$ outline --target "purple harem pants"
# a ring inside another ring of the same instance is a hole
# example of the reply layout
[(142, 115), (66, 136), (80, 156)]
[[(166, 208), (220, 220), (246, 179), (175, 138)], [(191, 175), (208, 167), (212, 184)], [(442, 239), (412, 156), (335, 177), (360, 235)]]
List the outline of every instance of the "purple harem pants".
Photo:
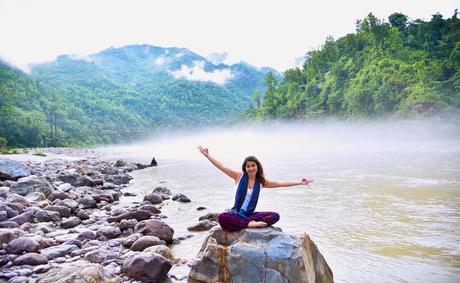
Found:
[(247, 228), (249, 222), (253, 220), (254, 221), (261, 221), (267, 223), (267, 226), (270, 226), (276, 223), (280, 218), (279, 214), (275, 212), (254, 212), (247, 220), (239, 217), (231, 213), (227, 212), (223, 212), (218, 215), (218, 221), (223, 230), (230, 232), (235, 232)]

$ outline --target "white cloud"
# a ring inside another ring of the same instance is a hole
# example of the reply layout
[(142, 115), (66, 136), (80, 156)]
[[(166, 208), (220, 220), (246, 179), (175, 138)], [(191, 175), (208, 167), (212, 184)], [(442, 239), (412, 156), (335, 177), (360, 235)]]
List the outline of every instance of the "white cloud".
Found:
[(230, 69), (216, 70), (212, 72), (205, 72), (204, 67), (205, 61), (193, 61), (194, 65), (191, 67), (183, 64), (179, 70), (171, 73), (177, 78), (183, 78), (188, 80), (207, 81), (213, 82), (221, 85), (225, 84), (227, 80), (231, 79), (235, 76), (232, 74)]

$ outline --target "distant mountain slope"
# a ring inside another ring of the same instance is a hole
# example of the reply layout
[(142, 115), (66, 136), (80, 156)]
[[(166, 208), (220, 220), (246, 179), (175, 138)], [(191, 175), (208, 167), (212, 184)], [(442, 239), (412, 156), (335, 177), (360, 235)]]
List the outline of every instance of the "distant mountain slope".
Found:
[[(120, 140), (127, 136), (134, 139), (137, 133), (148, 132), (154, 129), (174, 127), (185, 127), (220, 123), (234, 119), (245, 110), (255, 89), (264, 89), (264, 73), (256, 68), (245, 63), (230, 65), (221, 64), (215, 65), (203, 57), (183, 48), (164, 48), (147, 45), (131, 45), (119, 48), (110, 48), (84, 58), (66, 55), (60, 56), (53, 62), (31, 66), (31, 77), (3, 64), (0, 75), (0, 88), (8, 90), (1, 97), (9, 97), (8, 108), (2, 103), (4, 117), (16, 111), (20, 112), (33, 105), (33, 114), (27, 112), (31, 119), (38, 117), (35, 129), (36, 137), (19, 139), (12, 136), (12, 128), (26, 137), (31, 130), (22, 130), (25, 119), (0, 121), (0, 136), (6, 137), (11, 145), (22, 146), (105, 143)], [(26, 99), (17, 99), (19, 93), (26, 93)], [(27, 91), (21, 91), (25, 83), (28, 87)], [(11, 83), (15, 88), (8, 87)]]

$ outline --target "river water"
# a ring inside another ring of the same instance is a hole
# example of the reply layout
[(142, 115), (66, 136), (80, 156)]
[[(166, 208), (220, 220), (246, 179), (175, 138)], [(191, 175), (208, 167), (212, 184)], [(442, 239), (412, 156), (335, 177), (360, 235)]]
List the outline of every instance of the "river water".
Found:
[[(183, 193), (191, 199), (191, 203), (166, 202), (161, 211), (169, 217), (165, 221), (174, 228), (176, 236), (194, 235), (173, 248), (176, 257), (194, 259), (207, 232), (188, 232), (185, 228), (197, 222), (198, 217), (208, 212), (218, 212), (232, 206), (234, 191), (233, 181), (210, 164), (196, 149), (197, 144), (208, 147), (213, 156), (229, 167), (238, 171), (246, 155), (255, 155), (261, 161), (268, 179), (280, 181), (299, 180), (303, 177), (314, 179), (313, 185), (263, 190), (256, 210), (270, 210), (279, 212), (282, 218), (276, 225), (286, 232), (297, 234), (308, 233), (332, 269), (336, 282), (460, 282), (460, 132), (458, 126), (434, 122), (395, 122), (349, 125), (341, 123), (295, 124), (269, 124), (166, 134), (135, 144), (103, 148), (106, 157), (120, 157), (147, 164), (153, 155), (159, 163), (158, 167), (133, 172), (133, 180), (129, 190), (138, 194), (138, 199), (159, 185), (165, 185), (175, 193)], [(198, 206), (205, 206), (207, 210), (197, 211)]]

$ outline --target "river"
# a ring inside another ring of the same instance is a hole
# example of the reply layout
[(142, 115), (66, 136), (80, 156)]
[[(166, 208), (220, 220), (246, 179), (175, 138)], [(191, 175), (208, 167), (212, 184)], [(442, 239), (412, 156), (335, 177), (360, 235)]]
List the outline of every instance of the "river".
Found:
[[(217, 212), (232, 206), (234, 191), (233, 181), (210, 164), (196, 149), (197, 145), (208, 147), (212, 155), (229, 167), (238, 171), (246, 155), (255, 155), (261, 161), (268, 179), (281, 181), (299, 180), (303, 177), (314, 179), (313, 185), (263, 190), (256, 210), (272, 210), (280, 213), (281, 219), (276, 225), (286, 232), (298, 234), (307, 232), (316, 244), (332, 269), (336, 282), (458, 282), (460, 274), (460, 127), (433, 122), (403, 122), (360, 124), (330, 123), (302, 124), (270, 124), (171, 133), (134, 144), (102, 148), (106, 157), (122, 157), (132, 161), (148, 163), (153, 155), (159, 163), (158, 167), (133, 172), (133, 180), (129, 190), (138, 194), (138, 199), (160, 184), (166, 186), (176, 193), (183, 193), (191, 199), (191, 203), (166, 202), (161, 211), (169, 217), (165, 221), (175, 229), (175, 236), (194, 235), (173, 248), (176, 257), (191, 259), (197, 254), (206, 232), (192, 233), (185, 228), (196, 223), (199, 217), (207, 212)], [(205, 206), (207, 210), (197, 211), (198, 206)]]

